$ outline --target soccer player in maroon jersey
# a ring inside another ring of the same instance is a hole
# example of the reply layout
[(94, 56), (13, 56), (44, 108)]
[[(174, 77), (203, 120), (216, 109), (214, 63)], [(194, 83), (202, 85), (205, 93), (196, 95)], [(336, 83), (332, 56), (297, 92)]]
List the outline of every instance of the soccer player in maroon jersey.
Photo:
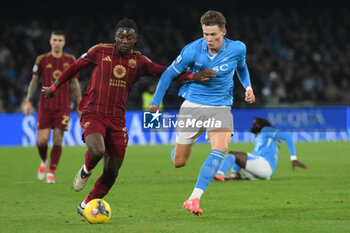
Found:
[[(80, 103), (79, 108), (82, 112), (80, 122), (83, 129), (83, 137), (87, 145), (88, 149), (85, 154), (85, 163), (74, 178), (73, 185), (74, 191), (81, 191), (86, 184), (88, 178), (99, 161), (103, 156), (104, 160), (104, 166), (103, 173), (95, 183), (94, 187), (78, 207), (78, 213), (84, 216), (83, 211), (87, 203), (91, 200), (97, 198), (102, 198), (108, 193), (115, 181), (123, 161), (128, 141), (128, 133), (125, 127), (125, 103), (131, 87), (141, 76), (151, 76), (160, 77), (167, 67), (156, 64), (139, 52), (133, 50), (134, 45), (137, 40), (137, 25), (132, 19), (123, 19), (117, 24), (115, 38), (116, 44), (99, 44), (92, 47), (67, 69), (62, 74), (51, 87), (43, 87), (43, 91), (47, 98), (51, 98), (57, 89), (76, 74), (81, 69), (88, 66), (93, 66), (92, 77)], [(210, 70), (202, 70), (204, 71), (194, 74), (185, 73), (178, 77), (179, 80), (190, 79), (197, 81), (205, 81), (217, 73)]]
[[(62, 152), (62, 143), (64, 131), (66, 131), (68, 126), (70, 114), (70, 106), (71, 102), (70, 95), (70, 87), (68, 81), (56, 94), (54, 98), (50, 99), (46, 99), (43, 93), (40, 94), (38, 113), (38, 121), (37, 146), (41, 161), (38, 172), (38, 179), (42, 180), (46, 177), (47, 183), (55, 183), (54, 175)], [(51, 85), (69, 65), (75, 61), (75, 57), (62, 51), (65, 44), (65, 36), (62, 31), (52, 31), (50, 38), (51, 51), (45, 54), (39, 55), (36, 59), (32, 72), (32, 79), (29, 85), (27, 97), (24, 109), (24, 112), (27, 117), (32, 111), (33, 98), (37, 88), (40, 76), (41, 77), (42, 87)], [(53, 147), (51, 151), (50, 167), (46, 176), (48, 141), (50, 134), (52, 128), (53, 130)], [(81, 99), (81, 94), (79, 82), (75, 78), (71, 82), (71, 87), (78, 104)]]

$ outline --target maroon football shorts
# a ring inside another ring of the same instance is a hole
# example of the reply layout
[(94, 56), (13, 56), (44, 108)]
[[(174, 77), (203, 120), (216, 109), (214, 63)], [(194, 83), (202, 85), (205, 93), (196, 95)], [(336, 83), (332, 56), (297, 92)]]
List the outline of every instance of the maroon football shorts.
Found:
[(70, 117), (70, 109), (61, 109), (55, 110), (43, 109), (39, 108), (38, 115), (38, 121), (37, 126), (38, 130), (45, 129), (50, 128), (48, 129), (56, 128), (60, 129), (63, 131), (67, 131), (68, 129), (68, 125)]
[(105, 141), (106, 153), (111, 156), (124, 157), (125, 151), (128, 141), (128, 133), (125, 126), (125, 120), (123, 119), (111, 117), (105, 117), (101, 115), (94, 113), (85, 113), (81, 115), (80, 124), (83, 129), (83, 140), (88, 135), (92, 133), (100, 133), (103, 137)]

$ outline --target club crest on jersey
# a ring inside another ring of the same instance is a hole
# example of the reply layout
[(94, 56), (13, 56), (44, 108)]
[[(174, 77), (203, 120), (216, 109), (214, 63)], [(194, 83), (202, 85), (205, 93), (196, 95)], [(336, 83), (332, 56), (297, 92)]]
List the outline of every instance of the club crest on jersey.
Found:
[(66, 69), (70, 64), (66, 62), (63, 64), (63, 68)]
[(51, 74), (53, 75), (53, 79), (56, 79), (54, 80), (58, 79), (62, 72), (60, 70), (56, 70)]
[(52, 64), (50, 63), (49, 62), (46, 66), (46, 68), (52, 68)]
[(122, 65), (118, 64), (120, 65), (116, 65), (113, 70), (113, 73), (116, 78), (123, 78), (126, 74), (126, 68)]
[(130, 68), (134, 69), (136, 66), (136, 60), (132, 59), (129, 59), (129, 63), (128, 63)]
[(90, 124), (90, 122), (86, 122), (83, 127), (86, 128), (88, 128)]

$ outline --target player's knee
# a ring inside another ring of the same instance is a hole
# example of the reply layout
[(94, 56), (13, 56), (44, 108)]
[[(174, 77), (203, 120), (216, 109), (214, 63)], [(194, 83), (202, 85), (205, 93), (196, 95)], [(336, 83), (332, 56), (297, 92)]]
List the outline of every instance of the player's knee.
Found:
[(105, 148), (101, 147), (91, 147), (90, 149), (89, 147), (89, 152), (92, 158), (92, 159), (97, 158), (99, 159), (103, 157), (105, 153)]
[(58, 146), (62, 145), (62, 138), (56, 139), (58, 138), (54, 139), (53, 138), (53, 143), (54, 145), (58, 145)]
[(187, 161), (176, 159), (174, 159), (173, 164), (176, 168), (180, 168), (186, 165)]
[(39, 147), (43, 147), (47, 145), (47, 140), (43, 138), (38, 138), (37, 144)]

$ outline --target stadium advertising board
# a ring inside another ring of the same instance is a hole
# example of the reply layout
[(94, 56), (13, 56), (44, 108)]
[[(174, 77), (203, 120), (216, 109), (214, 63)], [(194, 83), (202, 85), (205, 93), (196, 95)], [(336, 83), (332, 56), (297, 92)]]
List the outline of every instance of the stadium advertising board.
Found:
[[(350, 107), (319, 107), (317, 108), (275, 108), (253, 109), (233, 109), (234, 125), (235, 132), (232, 138), (231, 142), (250, 142), (254, 140), (254, 135), (249, 132), (251, 124), (255, 116), (266, 118), (275, 126), (283, 131), (293, 132), (293, 136), (296, 141), (346, 141), (350, 140)], [(161, 127), (154, 129), (150, 129), (150, 124), (153, 117), (150, 113), (139, 111), (127, 111), (126, 116), (127, 128), (129, 136), (129, 145), (162, 144), (173, 144), (175, 141), (175, 136), (174, 125), (176, 125), (176, 117), (179, 112), (175, 111), (160, 112), (159, 118), (155, 117), (154, 121), (154, 125), (159, 124)], [(36, 145), (36, 137), (37, 131), (36, 126), (37, 114), (33, 114), (27, 117), (22, 114), (0, 114), (1, 135), (0, 146), (32, 146)], [(63, 145), (84, 145), (81, 136), (82, 130), (79, 123), (79, 119), (75, 113), (71, 113), (71, 118), (68, 129), (64, 136)], [(199, 138), (198, 142), (202, 143), (206, 142), (205, 133)]]

